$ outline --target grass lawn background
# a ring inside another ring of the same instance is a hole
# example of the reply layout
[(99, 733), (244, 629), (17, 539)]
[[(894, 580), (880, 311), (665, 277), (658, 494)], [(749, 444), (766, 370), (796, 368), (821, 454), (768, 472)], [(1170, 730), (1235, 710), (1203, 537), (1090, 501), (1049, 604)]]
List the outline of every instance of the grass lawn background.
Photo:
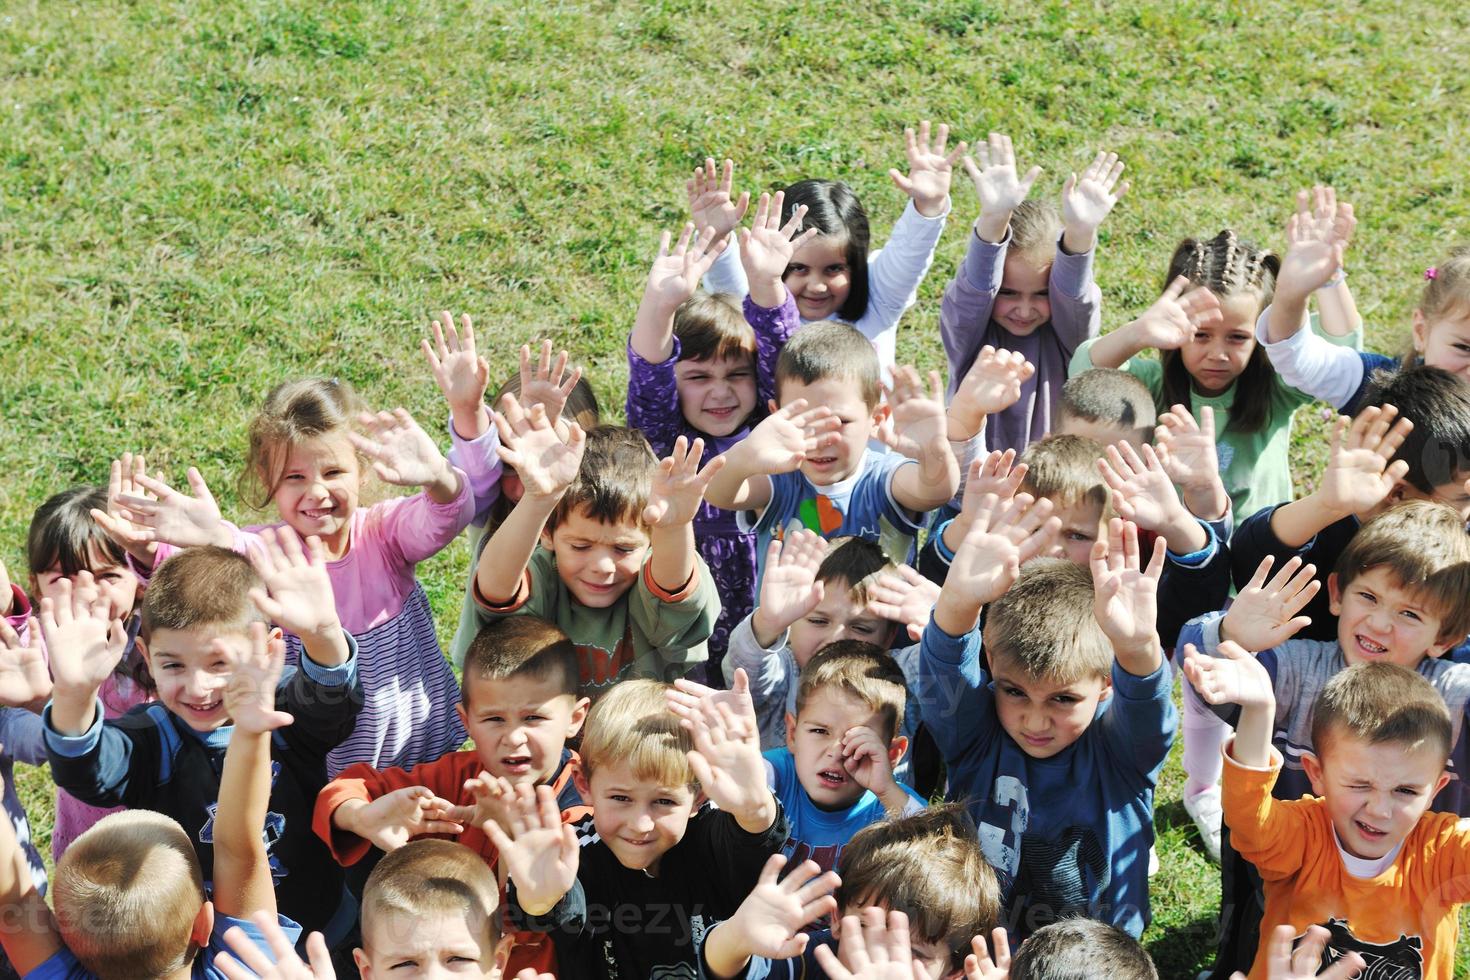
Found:
[[(1424, 267), (1470, 233), (1465, 177), (1470, 8), (1413, 0), (1306, 5), (1281, 2), (1005, 4), (963, 0), (874, 4), (550, 3), (532, 6), (475, 2), (32, 2), (0, 4), (0, 244), (4, 329), (0, 336), (0, 558), (23, 581), (23, 534), (35, 505), (70, 483), (104, 481), (109, 460), (124, 449), (143, 450), (174, 479), (198, 464), (231, 518), (256, 519), (234, 496), (249, 414), (273, 383), (312, 372), (347, 377), (377, 406), (405, 405), (440, 433), (445, 411), (416, 347), (429, 313), (444, 308), (472, 313), (498, 382), (520, 343), (550, 335), (585, 365), (609, 416), (621, 417), (625, 338), (658, 233), (684, 220), (683, 177), (706, 154), (735, 157), (739, 186), (761, 191), (807, 176), (843, 178), (860, 192), (880, 244), (904, 202), (885, 172), (903, 164), (902, 127), (930, 117), (972, 140), (995, 128), (1013, 135), (1022, 162), (1046, 168), (1037, 192), (1050, 195), (1101, 146), (1123, 154), (1133, 189), (1104, 227), (1096, 266), (1108, 329), (1151, 302), (1176, 239), (1228, 227), (1277, 247), (1295, 187), (1328, 180), (1359, 210), (1349, 274), (1374, 349), (1400, 350)], [(1159, 795), (1161, 873), (1152, 883), (1155, 924), (1145, 939), (1167, 978), (1205, 963), (1219, 888), (1178, 799), (1177, 755)], [(933, 270), (900, 332), (899, 359), (943, 368), (936, 327), (940, 294), (960, 258), (978, 203), (962, 173)], [(463, 540), (420, 568), (447, 641), (468, 562)], [(1295, 441), (1299, 488), (1310, 484), (1325, 448), (1320, 411), (1304, 410)], [(31, 769), (18, 777), (38, 836), (50, 833), (49, 783)]]

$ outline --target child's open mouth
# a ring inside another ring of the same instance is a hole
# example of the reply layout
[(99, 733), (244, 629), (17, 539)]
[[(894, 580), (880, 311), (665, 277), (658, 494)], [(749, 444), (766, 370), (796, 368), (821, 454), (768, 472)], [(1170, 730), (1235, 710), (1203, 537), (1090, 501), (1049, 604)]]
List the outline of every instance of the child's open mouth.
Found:
[(336, 508), (332, 506), (321, 508), (302, 509), (300, 512), (303, 516), (313, 520), (321, 520), (331, 516), (335, 512)]
[(500, 767), (505, 775), (510, 776), (527, 775), (531, 770), (531, 758), (528, 754), (519, 756), (505, 757), (500, 760)]
[(184, 702), (180, 702), (180, 707), (184, 708), (187, 714), (203, 717), (209, 716), (217, 712), (222, 703), (222, 699), (216, 699), (200, 704), (193, 704)]
[(1388, 652), (1388, 647), (1368, 639), (1361, 635), (1355, 635), (1355, 639), (1360, 652), (1369, 657), (1378, 657)]
[(736, 406), (721, 408), (709, 408), (704, 411), (708, 414), (722, 420), (729, 418), (736, 410)]
[(1386, 837), (1388, 832), (1383, 830), (1380, 830), (1360, 821), (1354, 821), (1355, 825), (1362, 836), (1366, 839), (1372, 841), (1379, 841)]
[(839, 789), (846, 783), (847, 779), (846, 773), (838, 769), (828, 769), (822, 770), (817, 773), (819, 779), (823, 787), (829, 789)]

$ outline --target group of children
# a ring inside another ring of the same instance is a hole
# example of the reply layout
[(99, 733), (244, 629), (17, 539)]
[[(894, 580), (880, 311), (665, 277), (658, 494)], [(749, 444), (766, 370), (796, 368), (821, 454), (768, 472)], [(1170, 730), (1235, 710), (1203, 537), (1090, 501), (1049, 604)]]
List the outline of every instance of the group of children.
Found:
[[(1105, 334), (1093, 268), (1100, 226), (1127, 189), (1116, 154), (1101, 153), (1063, 184), (1060, 209), (1035, 199), (1009, 138), (993, 133), (971, 156), (926, 123), (907, 136), (908, 169), (891, 175), (909, 200), (882, 249), (871, 252), (867, 212), (844, 183), (807, 179), (755, 201), (734, 193), (733, 164), (706, 160), (686, 185), (692, 221), (654, 259), (628, 341), (627, 427), (606, 423), (584, 377), (546, 341), (493, 396), (470, 317), (436, 319), (422, 352), (450, 410), (448, 456), (405, 410), (370, 412), (341, 379), (290, 380), (271, 391), (250, 428), (242, 485), (279, 520), (246, 528), (226, 522), (197, 470), (177, 489), (130, 452), (113, 462), (108, 486), (68, 488), (37, 509), (26, 544), (27, 588), (0, 577), (0, 720), (6, 807), (0, 887), (17, 916), (0, 934), (12, 971), (32, 976), (511, 977), (1147, 978), (1155, 785), (1177, 734), (1183, 733), (1187, 808), (1222, 873), (1222, 929), (1214, 977), (1450, 977), (1460, 902), (1470, 897), (1470, 798), (1463, 790), (1470, 673), (1470, 250), (1431, 268), (1402, 358), (1366, 353), (1344, 265), (1355, 217), (1326, 187), (1298, 196), (1280, 257), (1229, 230), (1176, 247), (1157, 303)], [(896, 326), (930, 267), (960, 163), (973, 181), (980, 208), (940, 313), (948, 379), (895, 363)], [(472, 526), (476, 557), (448, 659), (415, 567)], [(51, 895), (9, 772), (12, 760), (49, 763), (58, 788)], [(1341, 411), (1316, 489), (1295, 498), (1287, 457), (1293, 410), (1317, 399)]]

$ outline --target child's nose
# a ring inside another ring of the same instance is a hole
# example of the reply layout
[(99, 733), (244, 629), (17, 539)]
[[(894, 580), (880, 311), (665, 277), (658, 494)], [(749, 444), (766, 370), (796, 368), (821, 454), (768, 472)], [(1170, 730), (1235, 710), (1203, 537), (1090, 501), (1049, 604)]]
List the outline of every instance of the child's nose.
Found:
[(639, 833), (647, 833), (652, 831), (655, 825), (652, 816), (646, 812), (640, 812), (633, 821), (633, 829)]

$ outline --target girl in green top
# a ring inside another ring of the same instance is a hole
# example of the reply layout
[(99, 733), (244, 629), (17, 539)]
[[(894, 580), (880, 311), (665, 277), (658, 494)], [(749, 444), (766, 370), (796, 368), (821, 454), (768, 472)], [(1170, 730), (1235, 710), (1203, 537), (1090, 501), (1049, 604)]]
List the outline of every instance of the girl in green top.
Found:
[[(1209, 240), (1185, 239), (1171, 257), (1164, 296), (1140, 318), (1104, 336), (1080, 345), (1069, 366), (1071, 376), (1094, 367), (1124, 368), (1149, 386), (1161, 414), (1175, 405), (1186, 405), (1197, 418), (1203, 405), (1213, 407), (1218, 431), (1219, 470), (1232, 501), (1236, 526), (1256, 510), (1293, 499), (1288, 453), (1293, 412), (1313, 397), (1283, 383), (1255, 338), (1255, 326), (1262, 310), (1270, 303), (1280, 262), (1277, 256), (1240, 239), (1227, 229)], [(1330, 338), (1351, 344), (1360, 327), (1355, 307), (1341, 276), (1318, 293), (1323, 332)], [(1161, 351), (1158, 361), (1133, 356), (1150, 347)]]

